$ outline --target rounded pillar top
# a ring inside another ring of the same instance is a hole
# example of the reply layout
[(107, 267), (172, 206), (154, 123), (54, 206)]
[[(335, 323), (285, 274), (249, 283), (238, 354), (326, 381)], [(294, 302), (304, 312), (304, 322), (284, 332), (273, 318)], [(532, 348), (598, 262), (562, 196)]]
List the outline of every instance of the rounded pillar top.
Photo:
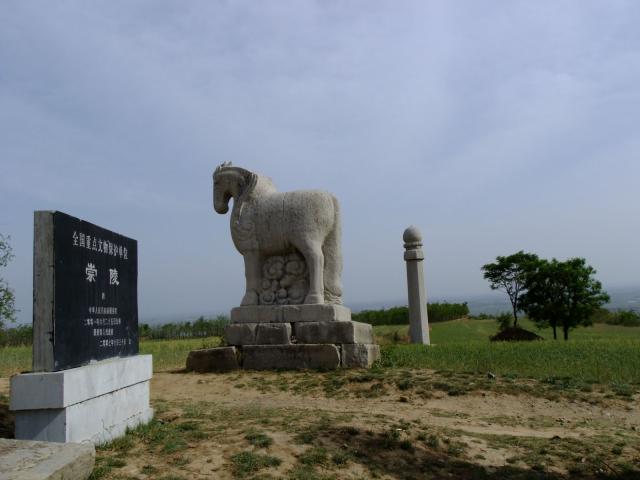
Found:
[(404, 231), (403, 238), (405, 246), (412, 245), (421, 245), (423, 237), (419, 229), (415, 225), (411, 225)]

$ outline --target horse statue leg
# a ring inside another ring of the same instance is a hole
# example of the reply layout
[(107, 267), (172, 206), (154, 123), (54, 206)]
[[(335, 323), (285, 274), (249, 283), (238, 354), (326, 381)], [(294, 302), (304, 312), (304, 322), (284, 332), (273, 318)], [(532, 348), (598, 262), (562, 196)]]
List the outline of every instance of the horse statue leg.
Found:
[(324, 256), (322, 250), (321, 242), (305, 241), (294, 245), (300, 252), (304, 256), (309, 274), (309, 290), (303, 304), (324, 304), (324, 283), (323, 279), (324, 269)]
[(245, 266), (246, 292), (241, 303), (242, 306), (253, 305), (259, 305), (259, 285), (261, 277), (261, 272), (262, 258), (259, 252), (251, 251), (243, 254)]
[(324, 256), (324, 273), (323, 277), (324, 285), (324, 303), (337, 304), (342, 304), (342, 284), (341, 280), (342, 266), (341, 239), (341, 231), (340, 208), (337, 200), (332, 195), (332, 200), (334, 208), (334, 219), (333, 226), (325, 239), (322, 247), (322, 251)]

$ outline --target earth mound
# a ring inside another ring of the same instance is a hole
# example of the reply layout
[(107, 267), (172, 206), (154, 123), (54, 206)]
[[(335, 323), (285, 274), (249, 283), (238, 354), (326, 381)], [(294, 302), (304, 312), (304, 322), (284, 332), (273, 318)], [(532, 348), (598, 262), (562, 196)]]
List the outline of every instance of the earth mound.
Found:
[(519, 327), (509, 327), (490, 337), (490, 341), (526, 341), (543, 340), (543, 338), (536, 334), (530, 331), (523, 329)]
[[(0, 438), (5, 438), (10, 439), (14, 437), (14, 418), (13, 414), (8, 410), (8, 404), (0, 403)], [(0, 394), (0, 399), (2, 396)]]

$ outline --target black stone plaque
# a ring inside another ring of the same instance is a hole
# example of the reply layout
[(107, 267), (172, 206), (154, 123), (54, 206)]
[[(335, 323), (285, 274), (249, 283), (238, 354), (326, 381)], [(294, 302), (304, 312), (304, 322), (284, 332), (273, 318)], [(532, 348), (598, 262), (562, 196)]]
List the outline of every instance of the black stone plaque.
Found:
[(109, 358), (136, 355), (138, 351), (137, 261), (137, 241), (60, 212), (45, 212), (53, 218), (53, 315), (51, 340), (53, 344), (53, 370), (62, 370)]

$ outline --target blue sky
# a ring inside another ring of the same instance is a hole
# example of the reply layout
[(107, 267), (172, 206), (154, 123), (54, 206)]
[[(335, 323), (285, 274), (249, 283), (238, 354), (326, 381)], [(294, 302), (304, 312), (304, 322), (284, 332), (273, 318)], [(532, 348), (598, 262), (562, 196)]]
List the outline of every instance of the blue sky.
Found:
[(140, 316), (225, 312), (239, 303), (244, 285), (242, 259), (231, 244), (228, 219), (212, 211), (211, 172), (224, 160), (270, 176), (281, 191), (321, 187), (334, 193), (342, 204), (345, 300), (347, 304), (405, 299), (402, 231), (412, 223), (424, 232), (428, 295), (434, 297), (470, 295), (489, 291), (479, 267), (497, 256), (523, 249), (548, 257), (585, 256), (606, 286), (638, 285), (640, 221), (640, 29), (640, 3), (631, 1), (468, 2), (285, 1), (152, 1), (2, 1), (0, 7), (0, 232), (11, 235), (16, 258), (2, 274), (15, 289), (21, 321), (31, 321), (33, 210), (61, 210), (139, 240)]

